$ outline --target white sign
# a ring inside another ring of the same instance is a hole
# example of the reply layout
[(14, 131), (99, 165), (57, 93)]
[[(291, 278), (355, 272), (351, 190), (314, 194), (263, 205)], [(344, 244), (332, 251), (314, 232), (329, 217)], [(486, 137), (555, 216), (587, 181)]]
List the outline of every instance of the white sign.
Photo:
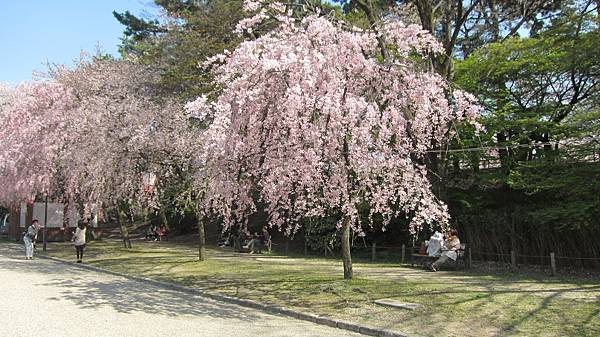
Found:
[[(68, 208), (67, 212), (68, 226), (71, 227), (77, 227), (79, 220), (82, 219), (76, 207), (72, 206)], [(88, 204), (84, 205), (89, 209), (89, 211), (91, 218), (89, 220), (92, 227), (97, 227), (98, 219), (98, 215), (99, 209), (98, 204), (92, 203), (94, 204)]]
[[(47, 224), (47, 228), (60, 228), (63, 226), (64, 214), (64, 204), (60, 203), (48, 203)], [(45, 206), (45, 202), (36, 202), (33, 206), (33, 215), (32, 219), (36, 219), (39, 220), (39, 224), (44, 227)]]
[(71, 227), (77, 227), (78, 222), (80, 219), (81, 218), (78, 211), (77, 211), (76, 207), (71, 204), (71, 205), (68, 209), (68, 226)]
[(26, 226), (26, 222), (27, 204), (25, 203), (21, 203), (20, 206), (20, 218), (19, 223), (20, 227), (24, 227)]

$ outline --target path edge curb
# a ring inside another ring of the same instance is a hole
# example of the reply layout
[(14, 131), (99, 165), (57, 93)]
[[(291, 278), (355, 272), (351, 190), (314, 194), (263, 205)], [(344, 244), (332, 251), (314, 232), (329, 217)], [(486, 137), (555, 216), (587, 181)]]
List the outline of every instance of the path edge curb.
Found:
[(41, 253), (35, 255), (40, 258), (51, 260), (79, 268), (125, 278), (166, 289), (186, 293), (241, 306), (256, 309), (267, 313), (285, 316), (322, 325), (371, 336), (382, 337), (418, 337), (420, 336), (406, 334), (383, 329), (375, 328), (350, 322), (298, 311), (272, 304), (265, 304), (251, 300), (234, 297), (207, 291), (179, 285), (169, 282), (157, 280), (145, 277), (132, 275), (114, 271), (86, 264), (79, 264), (74, 262), (51, 256)]

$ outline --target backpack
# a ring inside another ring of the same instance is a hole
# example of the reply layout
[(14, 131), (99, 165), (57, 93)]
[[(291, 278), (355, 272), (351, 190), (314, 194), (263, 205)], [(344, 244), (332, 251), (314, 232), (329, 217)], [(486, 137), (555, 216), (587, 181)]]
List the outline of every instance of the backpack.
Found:
[(25, 235), (31, 239), (35, 239), (36, 233), (36, 231), (34, 227), (33, 226), (29, 226), (27, 230)]
[(427, 249), (424, 242), (422, 242), (419, 248), (418, 254), (421, 255), (427, 255)]

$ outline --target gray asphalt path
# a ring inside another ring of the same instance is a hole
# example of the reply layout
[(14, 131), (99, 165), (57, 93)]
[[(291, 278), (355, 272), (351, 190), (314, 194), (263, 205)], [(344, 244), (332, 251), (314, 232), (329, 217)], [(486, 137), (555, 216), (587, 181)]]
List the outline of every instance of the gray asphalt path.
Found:
[(127, 336), (167, 336), (171, 337), (190, 336), (266, 337), (271, 336), (362, 336), (344, 330), (327, 327), (283, 316), (272, 315), (256, 310), (152, 286), (124, 278), (81, 269), (58, 262), (44, 259), (24, 260), (24, 255), (5, 244), (0, 244), (0, 336), (25, 337), (50, 336), (54, 337)]

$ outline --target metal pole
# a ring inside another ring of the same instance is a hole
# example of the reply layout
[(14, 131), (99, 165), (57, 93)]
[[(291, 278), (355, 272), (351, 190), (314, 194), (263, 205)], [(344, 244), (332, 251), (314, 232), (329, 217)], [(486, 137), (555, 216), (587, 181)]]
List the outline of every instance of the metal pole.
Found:
[(405, 248), (406, 250), (405, 244), (402, 244), (401, 260), (401, 263), (404, 263), (405, 261)]
[(514, 250), (512, 250), (510, 251), (511, 259), (511, 264), (512, 268), (516, 268), (517, 266), (516, 258), (516, 254)]
[(552, 272), (552, 276), (556, 276), (557, 275), (556, 268), (555, 257), (555, 253), (553, 252), (550, 253), (551, 266)]
[(468, 251), (468, 265), (470, 269), (472, 266), (472, 256), (471, 249), (469, 246)]
[(374, 241), (372, 244), (372, 252), (371, 261), (375, 261), (376, 257), (376, 244)]
[(47, 245), (47, 225), (48, 205), (48, 193), (46, 194), (45, 203), (44, 219), (43, 238), (43, 251), (46, 251)]

